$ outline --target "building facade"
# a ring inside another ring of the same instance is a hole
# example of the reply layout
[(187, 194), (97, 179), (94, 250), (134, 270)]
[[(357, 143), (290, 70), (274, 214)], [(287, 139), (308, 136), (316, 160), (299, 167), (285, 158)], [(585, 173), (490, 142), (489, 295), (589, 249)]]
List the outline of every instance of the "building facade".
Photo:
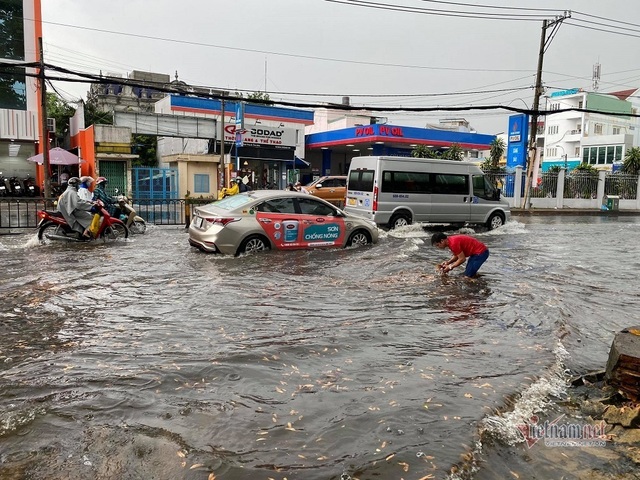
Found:
[(40, 0), (14, 0), (7, 2), (3, 2), (0, 11), (2, 17), (3, 34), (0, 38), (0, 52), (5, 52), (0, 61), (4, 65), (0, 74), (0, 171), (5, 178), (15, 177), (19, 179), (36, 176), (37, 170), (36, 164), (26, 160), (38, 152), (42, 139), (40, 116), (40, 94), (37, 78), (28, 75), (37, 73), (36, 69), (24, 67), (25, 63), (39, 61), (39, 40), (42, 36), (42, 29)]
[[(614, 164), (622, 162), (628, 150), (636, 144), (639, 124), (638, 119), (627, 115), (637, 113), (637, 106), (615, 94), (605, 94), (585, 92), (577, 88), (553, 93), (546, 98), (546, 111), (553, 111), (571, 109), (588, 109), (592, 112), (568, 111), (547, 115), (543, 134), (544, 144), (541, 163), (543, 172), (556, 165), (571, 170), (582, 163), (588, 164), (598, 169), (611, 170)], [(619, 114), (613, 116), (609, 112)]]

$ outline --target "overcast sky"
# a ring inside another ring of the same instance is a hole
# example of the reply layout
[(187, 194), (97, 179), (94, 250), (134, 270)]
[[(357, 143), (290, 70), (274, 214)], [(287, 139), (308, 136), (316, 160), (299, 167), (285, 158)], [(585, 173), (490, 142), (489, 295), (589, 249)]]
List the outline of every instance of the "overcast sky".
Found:
[[(126, 74), (135, 69), (175, 75), (187, 83), (241, 91), (267, 91), (272, 100), (341, 102), (343, 96), (350, 96), (352, 105), (429, 107), (442, 106), (501, 105), (531, 108), (543, 19), (549, 20), (571, 9), (572, 17), (561, 24), (544, 55), (543, 81), (549, 92), (572, 88), (593, 89), (592, 73), (595, 63), (601, 63), (600, 93), (640, 87), (640, 0), (511, 0), (506, 7), (498, 1), (362, 0), (112, 0), (108, 3), (85, 0), (42, 0), (45, 62), (84, 72)], [(380, 113), (396, 125), (423, 126), (451, 116), (467, 118), (479, 133), (496, 134), (506, 130), (509, 112), (500, 110), (485, 112)], [(55, 87), (68, 99), (86, 98), (87, 85), (56, 82)]]

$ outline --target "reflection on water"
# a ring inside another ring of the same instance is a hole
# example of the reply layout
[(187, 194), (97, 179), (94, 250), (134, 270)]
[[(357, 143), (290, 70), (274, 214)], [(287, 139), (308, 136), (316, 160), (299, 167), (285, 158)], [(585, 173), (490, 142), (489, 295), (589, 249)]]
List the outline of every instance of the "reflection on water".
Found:
[(478, 235), (493, 251), (478, 280), (470, 282), (457, 275), (441, 276), (433, 268), (446, 254), (429, 246), (431, 233), (415, 226), (384, 234), (376, 247), (335, 251), (272, 253), (233, 258), (204, 255), (188, 247), (184, 230), (156, 228), (121, 245), (40, 247), (29, 235), (0, 237), (0, 257), (6, 273), (0, 281), (4, 301), (0, 319), (4, 333), (0, 338), (0, 478), (168, 478), (205, 479), (210, 477), (235, 479), (446, 478), (454, 465), (470, 465), (470, 455), (481, 456), (478, 432), (489, 429), (495, 438), (511, 442), (518, 417), (543, 406), (565, 367), (580, 371), (603, 366), (612, 336), (637, 314), (638, 300), (634, 290), (634, 251), (622, 260), (621, 249), (634, 250), (639, 224), (628, 217), (615, 224), (592, 218), (549, 222), (535, 217)]

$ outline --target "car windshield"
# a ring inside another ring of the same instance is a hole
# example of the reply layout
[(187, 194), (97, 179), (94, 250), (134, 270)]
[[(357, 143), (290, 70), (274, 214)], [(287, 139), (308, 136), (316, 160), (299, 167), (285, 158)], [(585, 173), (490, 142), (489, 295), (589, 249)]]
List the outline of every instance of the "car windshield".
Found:
[(248, 195), (238, 194), (237, 195), (233, 195), (212, 203), (211, 205), (224, 210), (232, 210), (240, 207), (254, 200), (255, 199)]

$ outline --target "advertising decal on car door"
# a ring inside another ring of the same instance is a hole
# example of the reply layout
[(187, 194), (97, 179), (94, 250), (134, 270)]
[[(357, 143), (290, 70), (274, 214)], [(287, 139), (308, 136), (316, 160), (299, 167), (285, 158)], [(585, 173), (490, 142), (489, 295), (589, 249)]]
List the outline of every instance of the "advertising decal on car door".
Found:
[(346, 232), (343, 218), (330, 218), (312, 215), (286, 215), (260, 212), (256, 212), (256, 218), (265, 232), (277, 249), (292, 249), (321, 247), (342, 246)]

